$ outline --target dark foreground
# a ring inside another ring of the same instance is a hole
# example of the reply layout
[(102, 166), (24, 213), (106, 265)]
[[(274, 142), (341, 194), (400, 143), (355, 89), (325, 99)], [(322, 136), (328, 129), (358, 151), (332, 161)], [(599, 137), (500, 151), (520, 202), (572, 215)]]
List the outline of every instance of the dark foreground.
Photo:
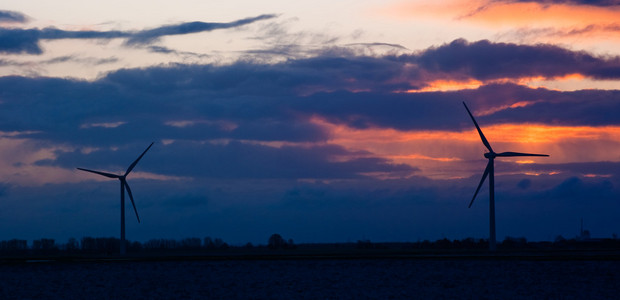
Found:
[(601, 257), (595, 259), (568, 257), (551, 258), (503, 257), (491, 259), (487, 257), (372, 257), (351, 259), (335, 258), (305, 258), (201, 259), (190, 258), (121, 260), (111, 259), (44, 261), (17, 261), (0, 264), (0, 299), (48, 299), (52, 298), (75, 299), (272, 299), (618, 299), (620, 292), (620, 260)]

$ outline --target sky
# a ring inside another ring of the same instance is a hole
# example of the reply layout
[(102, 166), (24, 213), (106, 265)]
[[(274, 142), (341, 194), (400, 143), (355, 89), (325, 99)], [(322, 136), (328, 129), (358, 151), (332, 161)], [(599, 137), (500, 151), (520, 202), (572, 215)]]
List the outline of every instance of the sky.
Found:
[(137, 222), (130, 203), (126, 203), (127, 239), (145, 241), (154, 238), (218, 237), (233, 245), (264, 244), (273, 232), (298, 242), (411, 241), (489, 237), (488, 181), (471, 207), (467, 207), (486, 167), (485, 148), (462, 102), (466, 102), (494, 150), (550, 154), (546, 157), (497, 158), (495, 164), (495, 191), (498, 241), (508, 236), (538, 241), (579, 235), (581, 220), (593, 237), (607, 238), (620, 232), (620, 35), (620, 1), (524, 0), (455, 0), (436, 2), (395, 0), (291, 1), (272, 0), (260, 1), (126, 1), (21, 0), (0, 4), (0, 240), (53, 238), (62, 243), (71, 237), (119, 237), (119, 181), (80, 171), (78, 167), (122, 174), (151, 142), (155, 143), (127, 177), (141, 221)]

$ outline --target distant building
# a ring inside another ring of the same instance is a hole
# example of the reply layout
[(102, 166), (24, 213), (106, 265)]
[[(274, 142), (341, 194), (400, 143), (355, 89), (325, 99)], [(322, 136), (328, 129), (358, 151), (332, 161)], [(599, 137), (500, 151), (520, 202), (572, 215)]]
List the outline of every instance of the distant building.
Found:
[(591, 238), (589, 230), (584, 230), (583, 225), (583, 218), (581, 219), (580, 234), (576, 238), (577, 241), (587, 241), (591, 240)]

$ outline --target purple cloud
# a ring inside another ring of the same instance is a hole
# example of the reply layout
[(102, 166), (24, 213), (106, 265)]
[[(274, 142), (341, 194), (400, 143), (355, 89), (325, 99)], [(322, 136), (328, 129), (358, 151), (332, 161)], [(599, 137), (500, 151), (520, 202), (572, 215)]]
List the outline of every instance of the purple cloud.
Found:
[(3, 10), (0, 10), (0, 24), (1, 22), (14, 23), (25, 23), (28, 21), (28, 17), (25, 15), (19, 12)]
[(597, 57), (582, 51), (572, 51), (565, 48), (547, 44), (531, 45), (523, 45), (508, 43), (495, 43), (485, 40), (470, 43), (465, 40), (460, 39), (444, 45), (425, 50), (418, 55), (404, 56), (399, 59), (418, 63), (421, 68), (431, 73), (438, 73), (458, 78), (473, 78), (481, 80), (486, 80), (502, 78), (514, 78), (535, 76), (554, 77), (577, 73), (601, 79), (616, 78), (620, 77), (620, 58), (616, 57), (605, 58)]
[(256, 17), (243, 19), (227, 23), (190, 22), (173, 25), (163, 26), (153, 29), (131, 32), (133, 31), (70, 31), (53, 28), (35, 29), (16, 29), (0, 28), (0, 53), (16, 53), (41, 54), (43, 51), (38, 43), (42, 40), (73, 39), (111, 39), (122, 38), (127, 39), (126, 45), (147, 45), (152, 43), (164, 36), (175, 35), (179, 35), (238, 27), (262, 20), (264, 20), (277, 17), (274, 15), (262, 15)]

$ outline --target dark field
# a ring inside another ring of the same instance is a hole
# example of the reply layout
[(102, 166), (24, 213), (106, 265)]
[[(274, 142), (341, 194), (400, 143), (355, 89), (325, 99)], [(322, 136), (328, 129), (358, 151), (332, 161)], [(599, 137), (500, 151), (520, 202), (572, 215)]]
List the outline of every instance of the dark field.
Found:
[(51, 298), (74, 299), (168, 299), (172, 298), (193, 299), (438, 299), (618, 299), (620, 295), (620, 260), (539, 260), (517, 259), (405, 259), (368, 258), (364, 259), (264, 259), (192, 260), (186, 259), (159, 261), (98, 261), (76, 262), (25, 262), (0, 264), (0, 299), (47, 299)]

